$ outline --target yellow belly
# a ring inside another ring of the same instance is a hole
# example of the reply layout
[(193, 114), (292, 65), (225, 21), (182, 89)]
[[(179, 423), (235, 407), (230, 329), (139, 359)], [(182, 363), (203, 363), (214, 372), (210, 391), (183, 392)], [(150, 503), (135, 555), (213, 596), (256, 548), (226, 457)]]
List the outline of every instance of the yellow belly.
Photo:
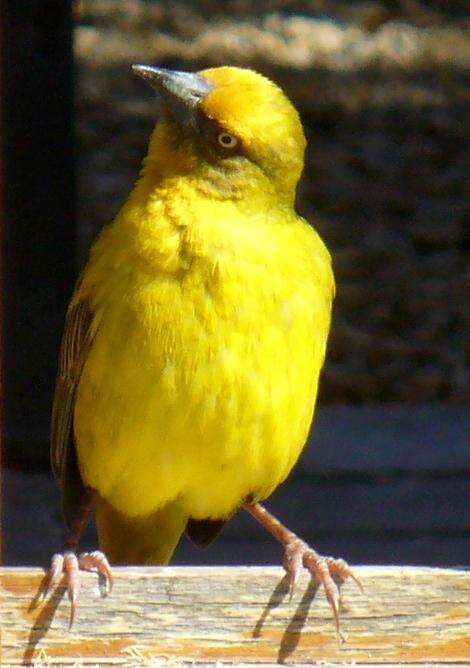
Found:
[(130, 516), (147, 515), (177, 497), (193, 518), (226, 518), (248, 495), (263, 499), (286, 477), (299, 455), (305, 441), (313, 413), (319, 372), (322, 365), (329, 322), (329, 302), (318, 279), (285, 274), (274, 267), (249, 268), (232, 275), (228, 272), (209, 278), (195, 266), (183, 277), (154, 279), (139, 274), (121, 283), (115, 278), (116, 292), (102, 308), (98, 329), (80, 380), (75, 410), (75, 431), (78, 456), (83, 479), (117, 509)]

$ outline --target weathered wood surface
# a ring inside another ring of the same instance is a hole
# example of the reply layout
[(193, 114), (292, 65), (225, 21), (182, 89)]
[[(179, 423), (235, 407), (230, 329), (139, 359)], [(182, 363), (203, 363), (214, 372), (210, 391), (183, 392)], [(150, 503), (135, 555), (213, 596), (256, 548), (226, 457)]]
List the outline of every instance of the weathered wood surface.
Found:
[(282, 569), (273, 567), (115, 568), (115, 588), (110, 596), (103, 597), (94, 574), (83, 574), (78, 613), (73, 629), (68, 631), (69, 605), (62, 585), (46, 602), (37, 598), (45, 574), (39, 569), (6, 568), (0, 570), (2, 605), (0, 614), (2, 633), (2, 666), (29, 665), (91, 665), (148, 666), (192, 664), (247, 664), (265, 667), (283, 663), (302, 665), (355, 664), (459, 665), (470, 662), (470, 573), (456, 570), (407, 567), (358, 567), (356, 571), (363, 582), (366, 594), (362, 595), (352, 582), (342, 587), (342, 629), (347, 641), (339, 642), (324, 595), (305, 574), (291, 602), (286, 595)]

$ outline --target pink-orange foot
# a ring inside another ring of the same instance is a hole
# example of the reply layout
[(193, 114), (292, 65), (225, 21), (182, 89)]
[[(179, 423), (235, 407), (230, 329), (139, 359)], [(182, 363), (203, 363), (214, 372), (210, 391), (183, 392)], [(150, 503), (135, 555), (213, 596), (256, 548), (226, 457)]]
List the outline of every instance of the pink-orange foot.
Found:
[(284, 560), (283, 565), (286, 571), (288, 578), (290, 595), (292, 596), (301, 572), (302, 568), (306, 568), (320, 583), (323, 587), (334, 616), (337, 631), (339, 634), (339, 615), (340, 593), (334, 578), (338, 579), (342, 584), (349, 576), (354, 580), (363, 593), (363, 588), (361, 583), (347, 563), (342, 559), (337, 559), (320, 555), (294, 533), (288, 529), (259, 503), (244, 505), (245, 509), (277, 539), (284, 546)]
[(349, 576), (354, 580), (363, 593), (363, 588), (361, 583), (345, 560), (331, 557), (326, 557), (319, 554), (305, 542), (296, 536), (285, 544), (284, 562), (283, 564), (288, 576), (290, 595), (292, 596), (302, 568), (306, 568), (320, 583), (323, 587), (329, 604), (333, 612), (337, 631), (339, 634), (339, 614), (340, 592), (334, 578), (337, 578), (342, 584)]
[(69, 625), (71, 629), (74, 619), (77, 605), (77, 601), (80, 590), (80, 570), (93, 571), (97, 572), (105, 577), (108, 585), (108, 592), (111, 592), (113, 583), (112, 571), (109, 563), (104, 553), (100, 551), (86, 552), (82, 553), (77, 557), (76, 553), (72, 551), (66, 551), (63, 553), (57, 553), (53, 555), (48, 573), (48, 578), (44, 595), (46, 596), (59, 582), (65, 573), (66, 579), (68, 596), (71, 606)]

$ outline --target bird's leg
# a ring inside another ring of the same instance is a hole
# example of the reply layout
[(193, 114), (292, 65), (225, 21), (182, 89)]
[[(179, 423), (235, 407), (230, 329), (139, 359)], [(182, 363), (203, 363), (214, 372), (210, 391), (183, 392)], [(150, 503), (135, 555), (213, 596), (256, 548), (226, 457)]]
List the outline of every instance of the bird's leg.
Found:
[(53, 554), (48, 573), (45, 595), (59, 583), (63, 573), (66, 577), (68, 598), (71, 604), (69, 627), (70, 629), (73, 623), (76, 609), (76, 604), (80, 589), (80, 570), (89, 570), (96, 571), (107, 579), (109, 593), (112, 588), (113, 581), (111, 568), (106, 556), (102, 551), (85, 552), (77, 556), (79, 540), (84, 529), (93, 503), (91, 492), (87, 496), (85, 502), (80, 507), (76, 517), (71, 527), (63, 552)]
[(362, 585), (349, 566), (344, 560), (321, 556), (305, 542), (281, 523), (259, 503), (249, 503), (244, 505), (245, 509), (279, 541), (284, 548), (284, 561), (283, 565), (288, 575), (289, 589), (291, 597), (303, 566), (323, 585), (329, 603), (333, 611), (336, 627), (339, 633), (339, 589), (333, 578), (338, 578), (342, 583), (350, 576), (363, 592)]

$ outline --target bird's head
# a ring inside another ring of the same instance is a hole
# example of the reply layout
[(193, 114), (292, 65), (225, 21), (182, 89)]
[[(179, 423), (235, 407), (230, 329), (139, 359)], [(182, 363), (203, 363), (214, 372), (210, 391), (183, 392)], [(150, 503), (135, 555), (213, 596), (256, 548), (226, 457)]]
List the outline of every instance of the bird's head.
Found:
[(222, 67), (207, 69), (197, 73), (181, 72), (135, 64), (133, 71), (149, 82), (158, 93), (163, 103), (163, 116), (153, 135), (144, 169), (159, 176), (185, 175), (196, 180), (201, 188), (220, 197), (239, 198), (250, 192), (250, 188), (264, 189), (276, 197), (291, 204), (294, 200), (296, 187), (302, 170), (306, 142), (298, 113), (279, 87), (263, 76), (251, 70), (234, 67)]

